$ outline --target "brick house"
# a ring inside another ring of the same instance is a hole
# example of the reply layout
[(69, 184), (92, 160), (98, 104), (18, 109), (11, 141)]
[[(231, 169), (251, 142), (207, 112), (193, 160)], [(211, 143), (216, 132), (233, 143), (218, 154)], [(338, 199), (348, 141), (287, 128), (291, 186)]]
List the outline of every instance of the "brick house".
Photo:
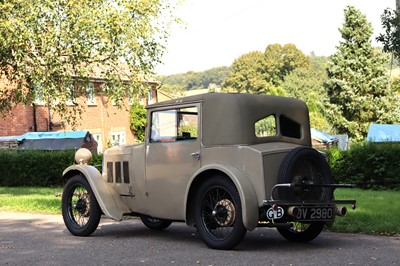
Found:
[[(84, 110), (75, 128), (65, 124), (57, 114), (53, 114), (47, 106), (46, 102), (36, 101), (34, 103), (27, 105), (18, 104), (5, 118), (0, 118), (0, 136), (15, 136), (30, 132), (66, 131), (77, 130), (82, 130), (89, 131), (98, 143), (98, 151), (101, 152), (106, 148), (117, 143), (122, 144), (130, 144), (135, 143), (135, 139), (134, 134), (130, 128), (129, 115), (129, 109), (132, 99), (127, 96), (124, 100), (122, 107), (118, 107), (103, 94), (96, 94), (96, 89), (100, 86), (104, 86), (105, 80), (95, 78), (90, 81), (86, 87), (86, 95), (79, 95), (68, 103), (69, 108), (74, 108), (76, 102), (83, 105)], [(153, 81), (143, 82), (151, 88), (146, 99), (139, 99), (145, 105), (158, 102), (158, 96), (157, 89), (160, 83)], [(0, 82), (0, 86), (4, 86), (5, 82)]]

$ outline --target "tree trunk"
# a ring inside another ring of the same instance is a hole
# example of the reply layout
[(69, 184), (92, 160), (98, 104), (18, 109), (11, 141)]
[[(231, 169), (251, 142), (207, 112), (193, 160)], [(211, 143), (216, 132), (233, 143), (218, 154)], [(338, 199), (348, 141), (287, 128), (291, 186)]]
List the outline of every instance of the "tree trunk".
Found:
[(396, 9), (398, 14), (400, 14), (400, 0), (396, 0)]

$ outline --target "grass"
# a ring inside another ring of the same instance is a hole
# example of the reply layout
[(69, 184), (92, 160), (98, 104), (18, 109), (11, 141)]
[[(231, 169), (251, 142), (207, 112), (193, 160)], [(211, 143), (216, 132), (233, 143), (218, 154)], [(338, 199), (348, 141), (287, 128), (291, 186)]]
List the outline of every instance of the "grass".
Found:
[(400, 234), (400, 191), (379, 191), (355, 189), (337, 189), (335, 192), (335, 199), (355, 199), (357, 202), (357, 206), (355, 210), (348, 209), (348, 214), (344, 217), (337, 217), (333, 226), (330, 230), (337, 232), (365, 233), (369, 234), (396, 235)]
[(0, 211), (22, 212), (35, 213), (61, 214), (61, 197), (55, 197), (56, 193), (62, 192), (62, 188), (43, 188), (21, 187), (0, 187)]
[[(347, 217), (337, 217), (333, 226), (328, 230), (338, 232), (359, 233), (387, 235), (400, 235), (400, 191), (376, 191), (356, 189), (337, 189), (335, 192), (335, 199), (355, 199), (357, 202), (357, 207), (354, 211), (349, 206)], [(0, 187), (0, 211), (40, 213), (57, 214), (61, 214), (61, 197), (54, 196), (62, 191), (62, 188), (38, 188), (22, 187), (16, 188)]]

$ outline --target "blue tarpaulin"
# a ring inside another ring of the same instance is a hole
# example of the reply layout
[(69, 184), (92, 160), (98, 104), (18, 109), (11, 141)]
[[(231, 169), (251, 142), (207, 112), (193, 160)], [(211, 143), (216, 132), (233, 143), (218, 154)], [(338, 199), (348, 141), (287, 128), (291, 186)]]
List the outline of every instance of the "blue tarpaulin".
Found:
[(311, 135), (312, 139), (318, 140), (320, 142), (325, 144), (329, 144), (333, 143), (338, 142), (338, 138), (335, 136), (333, 136), (321, 131), (314, 128), (311, 128)]
[(400, 142), (400, 125), (398, 124), (371, 124), (369, 128), (367, 137), (367, 141), (372, 142)]
[(29, 140), (48, 139), (81, 139), (85, 137), (88, 132), (89, 131), (63, 131), (59, 132), (28, 132), (22, 135), (18, 136), (17, 137), (17, 141), (21, 141), (25, 139)]

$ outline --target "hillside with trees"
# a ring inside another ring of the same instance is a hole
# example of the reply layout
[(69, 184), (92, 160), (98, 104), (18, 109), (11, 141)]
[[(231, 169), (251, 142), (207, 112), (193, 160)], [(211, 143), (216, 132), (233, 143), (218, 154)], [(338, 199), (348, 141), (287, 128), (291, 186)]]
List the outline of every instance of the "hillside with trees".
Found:
[(299, 98), (306, 102), (310, 112), (311, 126), (332, 134), (347, 134), (354, 140), (364, 140), (370, 123), (400, 123), (400, 109), (398, 105), (400, 101), (400, 79), (397, 73), (399, 67), (398, 48), (399, 42), (398, 35), (399, 29), (397, 25), (398, 17), (395, 12), (386, 11), (382, 16), (382, 22), (387, 31), (377, 39), (384, 43), (384, 48), (372, 47), (372, 27), (363, 14), (354, 7), (350, 6), (344, 10), (344, 21), (340, 31), (342, 39), (338, 41), (337, 51), (330, 57), (317, 56), (313, 53), (305, 55), (293, 44), (269, 44), (264, 51), (252, 51), (237, 57), (229, 67), (218, 67), (202, 72), (190, 72), (168, 76), (160, 77), (162, 83), (161, 90), (169, 92), (199, 89), (208, 89), (213, 92), (217, 87), (224, 92), (248, 93), (278, 95)]

